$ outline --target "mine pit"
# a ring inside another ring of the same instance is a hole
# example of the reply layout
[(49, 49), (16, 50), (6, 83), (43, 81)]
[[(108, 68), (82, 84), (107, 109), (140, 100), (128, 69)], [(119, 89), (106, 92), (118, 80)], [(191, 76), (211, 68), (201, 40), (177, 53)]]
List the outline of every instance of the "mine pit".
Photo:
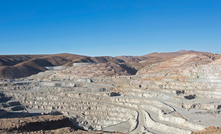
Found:
[[(129, 133), (133, 134), (140, 133), (153, 133), (188, 134), (205, 129), (206, 127), (213, 126), (217, 127), (221, 126), (221, 100), (221, 84), (217, 81), (221, 80), (221, 73), (218, 69), (220, 64), (220, 59), (214, 60), (201, 54), (194, 53), (179, 56), (157, 64), (148, 65), (137, 71), (136, 74), (130, 74), (133, 69), (125, 72), (124, 68), (129, 68), (129, 66), (115, 63), (83, 64), (74, 63), (73, 67), (50, 67), (46, 71), (24, 78), (13, 80), (1, 81), (0, 90), (0, 121), (8, 117), (8, 121), (14, 118), (21, 118), (29, 121), (25, 124), (19, 124), (17, 130), (11, 126), (7, 129), (13, 132), (34, 131), (38, 132), (41, 128), (33, 128), (33, 126), (49, 126), (43, 130), (52, 132), (51, 125), (55, 124), (63, 120), (69, 121), (68, 132), (77, 130), (86, 131)], [(37, 118), (45, 118), (49, 116), (59, 119), (60, 121), (56, 120), (47, 121), (31, 122)], [(62, 129), (62, 131), (67, 131), (61, 126), (57, 126), (57, 129)], [(216, 69), (213, 70), (207, 70), (212, 67)], [(182, 60), (182, 62), (176, 62)]]

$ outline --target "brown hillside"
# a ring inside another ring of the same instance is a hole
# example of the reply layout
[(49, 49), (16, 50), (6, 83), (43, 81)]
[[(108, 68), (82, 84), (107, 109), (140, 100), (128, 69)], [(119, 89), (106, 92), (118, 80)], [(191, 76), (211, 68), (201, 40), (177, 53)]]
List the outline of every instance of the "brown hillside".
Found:
[(45, 71), (46, 69), (36, 63), (32, 60), (28, 60), (30, 61), (25, 61), (21, 63), (17, 64), (13, 66), (4, 66), (0, 67), (0, 78), (17, 78), (29, 76), (33, 74), (35, 74), (42, 71)]
[(0, 78), (17, 78), (29, 76), (47, 70), (43, 67), (48, 66), (61, 66), (67, 64), (72, 65), (72, 63), (73, 61), (81, 58), (85, 58), (86, 56), (77, 55), (71, 54), (55, 54), (53, 55), (4, 55), (0, 56), (1, 65), (0, 68)]
[[(166, 61), (172, 58), (183, 55), (193, 53), (205, 53), (203, 52), (199, 52), (191, 50), (189, 51), (181, 50), (177, 52), (163, 53), (156, 53), (158, 52), (147, 54), (148, 55), (138, 56), (133, 56), (135, 57), (129, 56), (118, 56), (117, 58), (124, 60), (127, 64), (137, 69), (138, 70), (139, 70), (144, 67), (149, 65), (157, 63)], [(207, 53), (205, 54), (212, 55), (214, 54), (208, 53)]]
[(121, 63), (125, 61), (116, 58), (107, 56), (99, 57), (92, 57), (79, 55), (63, 53), (62, 54), (44, 55), (5, 55), (0, 56), (0, 78), (15, 78), (26, 77), (47, 70), (43, 67), (48, 66), (72, 66), (73, 63), (92, 62), (99, 63)]
[(100, 63), (108, 63), (106, 62), (115, 63), (123, 63), (124, 61), (114, 57), (106, 56), (103, 56), (99, 57), (91, 57), (91, 59), (93, 62)]
[(45, 56), (47, 55), (0, 55), (0, 66), (10, 66), (15, 65), (22, 62), (35, 58), (40, 58)]
[[(47, 70), (43, 67), (48, 66), (72, 66), (73, 63), (94, 62), (92, 63), (116, 63), (114, 64), (124, 63), (125, 70), (126, 72), (128, 68), (133, 72), (129, 74), (134, 74), (134, 69), (139, 70), (144, 67), (153, 64), (169, 60), (169, 59), (182, 55), (190, 53), (201, 53), (203, 52), (189, 51), (185, 51), (183, 50), (181, 51), (169, 53), (153, 53), (142, 56), (128, 56), (112, 57), (108, 56), (92, 57), (72, 54), (64, 53), (60, 54), (44, 55), (4, 55), (0, 56), (0, 78), (16, 78), (25, 77)], [(214, 54), (206, 53), (209, 56), (215, 58)]]
[(180, 75), (180, 76), (191, 72), (191, 67), (192, 69), (201, 65), (207, 64), (213, 62), (215, 58), (209, 54), (201, 53), (190, 53), (192, 54), (187, 54), (176, 57), (171, 59), (164, 62), (161, 62), (156, 64), (148, 65), (141, 69), (137, 72), (137, 75), (145, 75), (155, 73), (153, 74), (159, 73), (167, 75), (167, 76)]

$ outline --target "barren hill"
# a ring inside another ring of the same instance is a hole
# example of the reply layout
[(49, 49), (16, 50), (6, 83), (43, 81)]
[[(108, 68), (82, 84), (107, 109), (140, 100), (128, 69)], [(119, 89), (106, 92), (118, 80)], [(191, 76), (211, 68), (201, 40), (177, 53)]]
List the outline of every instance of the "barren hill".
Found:
[(40, 58), (45, 56), (47, 55), (0, 55), (0, 66), (10, 66), (15, 65), (22, 62), (35, 58)]
[(123, 60), (129, 65), (134, 67), (138, 70), (139, 70), (145, 66), (153, 64), (160, 62), (166, 61), (172, 58), (186, 54), (195, 53), (205, 53), (203, 52), (199, 52), (191, 50), (189, 51), (183, 50), (181, 50), (177, 52), (162, 53), (158, 53), (156, 52), (141, 56), (119, 56), (115, 57)]
[(146, 74), (155, 73), (166, 71), (170, 71), (182, 68), (186, 68), (185, 67), (194, 65), (199, 64), (205, 64), (209, 63), (213, 61), (213, 58), (209, 55), (201, 53), (190, 53), (192, 54), (187, 54), (173, 58), (164, 62), (148, 65), (143, 68), (137, 72), (137, 74), (142, 75)]
[[(41, 72), (46, 71), (45, 66), (72, 66), (73, 63), (109, 63), (120, 64), (118, 63), (124, 64), (124, 67), (129, 67), (132, 72), (133, 72), (128, 74), (134, 74), (134, 72), (134, 70), (130, 68), (136, 68), (134, 69), (139, 70), (145, 66), (165, 61), (178, 56), (191, 53), (201, 53), (203, 52), (189, 51), (182, 50), (182, 51), (175, 52), (169, 53), (153, 53), (142, 56), (126, 56), (112, 57), (108, 56), (92, 57), (80, 55), (70, 54), (66, 53), (47, 55), (4, 55), (0, 56), (0, 78), (17, 78), (26, 77)], [(213, 54), (206, 53), (206, 54), (211, 56)], [(126, 73), (128, 68), (124, 70)], [(118, 74), (122, 74), (120, 73), (115, 73)]]
[(199, 52), (191, 50), (189, 51), (183, 50), (181, 50), (177, 52), (160, 53), (158, 53), (156, 52), (141, 56), (118, 56), (115, 58), (121, 59), (127, 62), (137, 62), (145, 60), (150, 58), (157, 57), (160, 59), (161, 59), (161, 58), (166, 60), (167, 59), (168, 59), (179, 56), (184, 54), (193, 53), (199, 53)]
[(116, 58), (107, 56), (99, 57), (92, 57), (79, 55), (63, 53), (62, 54), (44, 55), (6, 55), (0, 56), (0, 78), (17, 78), (29, 76), (43, 71), (46, 71), (45, 66), (72, 66), (73, 63), (91, 62), (98, 63), (122, 63), (125, 61)]

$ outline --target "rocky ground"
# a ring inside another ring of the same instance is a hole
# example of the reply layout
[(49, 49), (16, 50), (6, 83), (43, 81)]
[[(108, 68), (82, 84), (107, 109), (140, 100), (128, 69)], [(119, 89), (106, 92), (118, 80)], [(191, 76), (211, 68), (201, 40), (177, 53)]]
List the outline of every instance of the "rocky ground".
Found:
[(192, 133), (193, 134), (221, 134), (221, 128), (219, 127), (209, 126), (211, 127), (208, 127), (200, 131)]
[[(62, 115), (41, 115), (39, 116), (28, 117), (18, 118), (8, 118), (0, 119), (0, 133), (22, 133), (24, 134), (29, 133), (33, 134), (37, 133), (60, 134), (66, 133), (75, 134), (100, 134), (105, 134), (105, 132), (97, 131), (92, 131), (90, 132), (81, 130), (75, 127), (71, 121), (66, 117)], [(118, 134), (121, 134), (117, 132), (115, 132)]]
[[(45, 114), (61, 114), (69, 118), (75, 128), (90, 131), (110, 132), (133, 133), (155, 133), (188, 134), (202, 130), (210, 126), (218, 133), (221, 125), (220, 118), (221, 120), (221, 61), (219, 55), (211, 55), (199, 53), (192, 53), (183, 55), (161, 62), (145, 66), (133, 75), (129, 74), (131, 70), (125, 71), (128, 66), (117, 63), (84, 64), (67, 68), (63, 70), (50, 70), (36, 74), (26, 78), (9, 80), (0, 82), (0, 96), (1, 118), (8, 118), (30, 116)], [(63, 131), (72, 132), (73, 130), (66, 127), (55, 130), (45, 130), (45, 132)], [(28, 117), (29, 119), (35, 121), (34, 117)], [(5, 122), (14, 122), (1, 119)], [(16, 128), (25, 128), (20, 125)], [(8, 130), (13, 130), (10, 126)], [(210, 131), (211, 127), (205, 131)], [(38, 132), (42, 130), (32, 130)]]

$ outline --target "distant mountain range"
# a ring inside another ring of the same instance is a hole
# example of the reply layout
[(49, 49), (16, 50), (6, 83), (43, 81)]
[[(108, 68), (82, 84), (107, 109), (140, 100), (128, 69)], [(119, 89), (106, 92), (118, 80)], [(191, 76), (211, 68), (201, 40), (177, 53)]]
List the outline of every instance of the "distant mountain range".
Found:
[[(114, 57), (106, 56), (94, 57), (79, 55), (65, 53), (48, 55), (0, 55), (0, 77), (1, 79), (12, 78), (17, 78), (26, 77), (46, 70), (45, 66), (72, 66), (73, 63), (83, 63), (88, 62), (103, 63), (107, 63), (124, 64), (128, 67), (134, 68), (138, 70), (148, 65), (168, 60), (177, 56), (178, 56), (191, 53), (204, 53), (202, 52), (190, 51), (180, 50), (182, 51), (167, 53), (151, 53), (146, 55), (140, 56), (118, 56)], [(209, 54), (211, 53), (206, 53)]]

